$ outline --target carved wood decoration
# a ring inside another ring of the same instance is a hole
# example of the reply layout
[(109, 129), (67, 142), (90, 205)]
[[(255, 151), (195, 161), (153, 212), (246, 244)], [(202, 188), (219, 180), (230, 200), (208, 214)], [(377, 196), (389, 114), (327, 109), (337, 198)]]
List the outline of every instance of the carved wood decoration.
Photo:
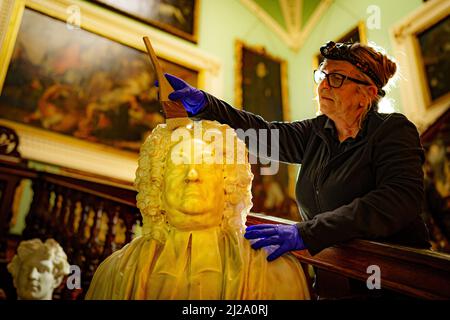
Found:
[[(53, 238), (60, 243), (67, 255), (69, 263), (79, 267), (82, 273), (80, 290), (70, 290), (64, 285), (54, 291), (54, 299), (82, 299), (89, 286), (92, 277), (98, 265), (105, 258), (131, 240), (135, 235), (134, 231), (141, 225), (141, 216), (135, 204), (135, 191), (125, 186), (120, 187), (112, 186), (110, 182), (97, 183), (90, 181), (84, 181), (73, 178), (39, 172), (21, 166), (13, 170), (16, 165), (2, 164), (0, 166), (0, 181), (6, 176), (11, 177), (7, 182), (8, 197), (6, 205), (10, 205), (16, 187), (22, 179), (27, 178), (32, 180), (33, 199), (26, 220), (26, 226), (20, 240), (35, 238), (45, 239)], [(4, 283), (12, 284), (3, 271), (6, 267), (7, 259), (16, 249), (17, 242), (8, 234), (11, 216), (10, 211), (1, 211), (0, 218), (0, 254), (0, 281), (8, 296), (15, 294), (13, 288), (5, 288)]]
[(4, 126), (0, 126), (0, 155), (3, 155), (16, 157), (20, 157), (20, 153), (18, 151), (19, 142), (19, 138), (16, 132), (12, 129)]

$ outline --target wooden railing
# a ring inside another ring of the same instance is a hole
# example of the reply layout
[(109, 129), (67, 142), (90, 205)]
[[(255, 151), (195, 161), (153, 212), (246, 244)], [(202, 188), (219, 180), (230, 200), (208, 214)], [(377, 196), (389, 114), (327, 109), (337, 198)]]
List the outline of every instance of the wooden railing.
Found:
[[(70, 264), (79, 265), (82, 271), (82, 290), (76, 291), (62, 289), (58, 294), (58, 299), (82, 299), (88, 287), (95, 269), (103, 259), (132, 239), (134, 228), (139, 225), (141, 217), (135, 203), (136, 193), (130, 184), (103, 178), (62, 170), (60, 174), (50, 173), (29, 169), (26, 162), (0, 159), (1, 210), (0, 215), (0, 287), (5, 288), (5, 281), (11, 283), (6, 270), (6, 263), (11, 259), (19, 240), (37, 237), (43, 239), (53, 237), (62, 245), (68, 256)], [(308, 266), (313, 266), (316, 273), (328, 280), (313, 289), (313, 296), (330, 299), (356, 297), (349, 283), (354, 280), (364, 284), (370, 275), (367, 270), (370, 265), (379, 267), (381, 279), (381, 287), (402, 296), (430, 299), (450, 299), (450, 260), (449, 256), (426, 250), (421, 250), (381, 243), (357, 240), (326, 249), (313, 257), (306, 251), (294, 253), (308, 272)], [(8, 233), (11, 216), (11, 205), (15, 190), (21, 179), (31, 179), (34, 195), (22, 237), (17, 238)], [(248, 224), (263, 223), (286, 223), (279, 219), (250, 214), (247, 220)]]
[[(315, 267), (317, 273), (328, 280), (321, 282), (321, 287), (314, 290), (316, 295), (320, 298), (334, 299), (351, 297), (366, 298), (368, 290), (362, 292), (353, 290), (349, 278), (360, 282), (361, 286), (366, 287), (366, 282), (373, 272), (370, 266), (375, 266), (380, 272), (380, 285), (382, 289), (410, 297), (429, 299), (450, 299), (450, 255), (423, 249), (418, 249), (391, 244), (362, 240), (355, 240), (328, 248), (313, 256), (309, 254), (307, 250), (294, 252), (294, 254), (301, 262)], [(250, 216), (247, 220), (249, 224), (270, 223), (274, 220), (259, 216)], [(284, 221), (275, 221), (280, 224)]]

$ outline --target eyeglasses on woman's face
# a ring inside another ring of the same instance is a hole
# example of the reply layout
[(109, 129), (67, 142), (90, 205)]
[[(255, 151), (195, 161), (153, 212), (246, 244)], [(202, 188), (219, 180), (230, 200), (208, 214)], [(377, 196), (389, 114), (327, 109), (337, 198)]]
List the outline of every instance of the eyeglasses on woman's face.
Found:
[(372, 85), (369, 83), (364, 81), (349, 77), (349, 76), (338, 73), (330, 73), (328, 74), (323, 71), (319, 69), (318, 69), (314, 71), (314, 80), (316, 84), (319, 84), (326, 78), (327, 81), (329, 86), (333, 88), (340, 88), (343, 84), (346, 79), (347, 79), (356, 83), (366, 85)]

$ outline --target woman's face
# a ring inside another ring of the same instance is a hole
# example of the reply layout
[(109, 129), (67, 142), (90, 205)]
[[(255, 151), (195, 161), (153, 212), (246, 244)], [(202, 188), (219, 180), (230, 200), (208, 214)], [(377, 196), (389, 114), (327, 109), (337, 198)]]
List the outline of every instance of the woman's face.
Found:
[[(319, 106), (321, 112), (333, 120), (340, 119), (347, 119), (352, 120), (356, 118), (364, 112), (368, 105), (367, 96), (358, 84), (348, 79), (345, 79), (341, 87), (337, 88), (330, 87), (327, 80), (325, 79), (319, 83), (318, 88)], [(326, 60), (322, 66), (321, 70), (328, 74), (333, 73), (337, 73), (363, 81), (370, 82), (357, 68), (347, 61), (335, 60)]]
[(220, 225), (224, 208), (224, 189), (223, 164), (215, 163), (215, 151), (212, 144), (209, 144), (199, 139), (187, 139), (174, 146), (169, 153), (177, 153), (172, 157), (168, 157), (165, 171), (164, 182), (164, 186), (162, 198), (162, 207), (166, 212), (169, 223), (179, 229), (186, 230), (190, 230), (201, 229)]

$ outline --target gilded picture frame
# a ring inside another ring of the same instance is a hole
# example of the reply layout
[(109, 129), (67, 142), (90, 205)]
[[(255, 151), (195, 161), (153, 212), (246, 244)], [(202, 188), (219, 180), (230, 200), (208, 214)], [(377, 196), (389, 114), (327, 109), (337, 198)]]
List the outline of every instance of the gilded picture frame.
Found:
[[(129, 48), (145, 55), (145, 47), (141, 37), (148, 36), (151, 40), (156, 52), (163, 59), (197, 72), (198, 76), (197, 86), (214, 94), (219, 94), (218, 80), (221, 70), (221, 63), (215, 58), (170, 37), (162, 36), (151, 27), (143, 25), (84, 1), (54, 0), (20, 0), (16, 1), (6, 0), (9, 11), (9, 22), (5, 30), (0, 30), (6, 34), (1, 44), (0, 55), (0, 88), (3, 88), (10, 63), (13, 58), (16, 43), (24, 14), (29, 11), (66, 23), (67, 28), (73, 28), (77, 32), (89, 32), (107, 41)], [(53, 165), (70, 168), (132, 182), (134, 179), (138, 155), (136, 149), (132, 152), (117, 147), (92, 142), (87, 139), (80, 139), (57, 133), (53, 131), (2, 118), (0, 124), (12, 128), (18, 133), (21, 142), (19, 150), (23, 158), (29, 159)], [(76, 13), (82, 14), (81, 19), (76, 19)]]
[[(449, 44), (448, 31), (441, 30), (443, 35), (435, 34), (444, 20), (448, 27), (450, 3), (444, 0), (427, 1), (391, 28), (390, 33), (397, 62), (400, 66), (402, 75), (402, 80), (399, 86), (402, 100), (403, 111), (418, 128), (420, 132), (424, 132), (431, 125), (450, 107), (450, 92), (448, 92), (448, 83), (449, 67), (448, 58), (445, 51)], [(437, 97), (433, 97), (430, 87), (433, 83), (445, 85), (446, 92), (442, 91)], [(429, 72), (433, 69), (439, 71), (439, 77), (435, 79)], [(430, 32), (436, 35), (430, 37)]]
[[(290, 121), (290, 112), (288, 94), (287, 62), (283, 59), (270, 54), (262, 47), (246, 45), (242, 40), (236, 40), (235, 45), (236, 66), (235, 73), (236, 77), (235, 86), (235, 103), (237, 107), (261, 116), (268, 121)], [(296, 166), (280, 163), (278, 173), (274, 175), (260, 175), (260, 164), (251, 164), (254, 177), (252, 189), (253, 199), (253, 207), (252, 211), (290, 220), (299, 220), (298, 208), (295, 202), (295, 180)]]

